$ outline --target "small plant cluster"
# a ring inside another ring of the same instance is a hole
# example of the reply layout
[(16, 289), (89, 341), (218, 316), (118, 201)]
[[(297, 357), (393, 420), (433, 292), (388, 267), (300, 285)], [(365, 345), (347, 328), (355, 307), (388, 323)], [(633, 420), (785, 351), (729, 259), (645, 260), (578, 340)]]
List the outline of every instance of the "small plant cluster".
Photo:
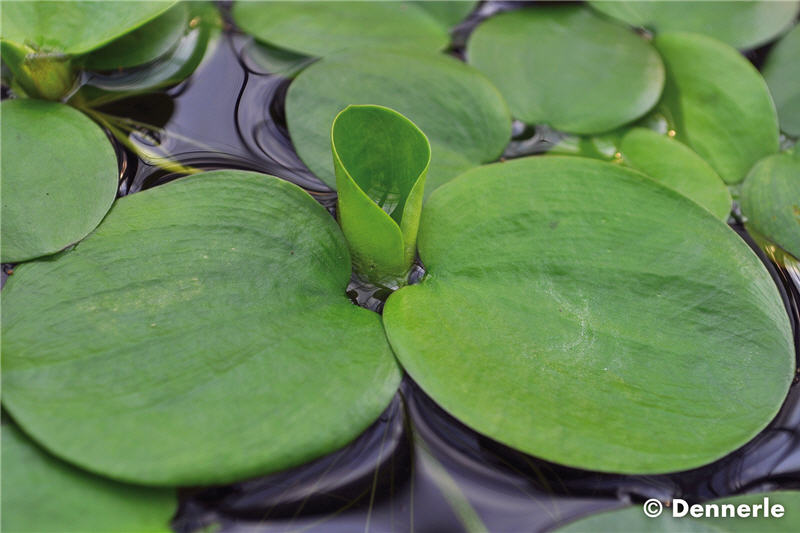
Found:
[[(459, 2), (236, 2), (227, 16), (259, 45), (259, 60), (290, 81), (284, 111), (294, 148), (311, 171), (338, 193), (336, 220), (304, 190), (284, 180), (255, 172), (225, 169), (200, 173), (163, 157), (163, 166), (192, 176), (117, 200), (118, 162), (109, 137), (135, 151), (127, 136), (138, 124), (105, 114), (104, 104), (179, 83), (201, 66), (223, 25), (217, 6), (201, 2), (6, 2), (2, 9), (3, 82), (14, 95), (2, 102), (2, 262), (17, 265), (2, 292), (2, 377), (3, 431), (3, 531), (166, 531), (176, 507), (175, 487), (222, 484), (296, 467), (343, 447), (381, 416), (406, 373), (442, 408), (469, 427), (511, 448), (558, 464), (599, 472), (655, 474), (688, 470), (713, 462), (747, 443), (775, 417), (795, 376), (795, 341), (782, 297), (762, 262), (726, 222), (739, 219), (779, 266), (797, 272), (800, 247), (800, 26), (795, 24), (800, 2), (593, 2), (521, 6), (494, 15), (491, 3)], [(575, 521), (565, 531), (629, 530), (650, 527), (638, 508)], [(532, 126), (554, 139), (547, 153), (508, 158), (514, 124)], [(381, 314), (353, 305), (344, 293), (352, 275), (391, 292)], [(466, 41), (462, 62), (450, 47), (450, 31), (470, 14), (481, 19)], [(774, 42), (760, 71), (739, 52)], [(798, 492), (775, 492), (771, 497), (798, 511)], [(409, 271), (418, 259), (427, 273), (409, 286)], [(786, 532), (800, 527), (787, 510)], [(731, 499), (748, 504), (758, 495)]]

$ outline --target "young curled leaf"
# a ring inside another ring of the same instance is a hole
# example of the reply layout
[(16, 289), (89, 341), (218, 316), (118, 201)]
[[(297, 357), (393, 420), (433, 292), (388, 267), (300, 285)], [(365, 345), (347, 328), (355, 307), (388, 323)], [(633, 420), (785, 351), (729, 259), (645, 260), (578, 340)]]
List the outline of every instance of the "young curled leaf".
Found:
[(350, 105), (337, 115), (331, 129), (331, 141), (338, 193), (338, 214), (341, 226), (350, 248), (356, 273), (372, 282), (382, 284), (402, 284), (415, 256), (417, 234), (423, 198), (426, 174), (431, 160), (431, 149), (427, 137), (413, 122), (390, 108), (374, 105)]

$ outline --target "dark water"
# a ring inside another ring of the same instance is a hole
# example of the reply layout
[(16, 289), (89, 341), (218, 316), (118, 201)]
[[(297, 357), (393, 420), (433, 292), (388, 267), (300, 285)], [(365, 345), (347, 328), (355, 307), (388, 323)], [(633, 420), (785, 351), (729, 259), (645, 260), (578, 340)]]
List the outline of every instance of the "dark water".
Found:
[[(172, 525), (180, 533), (210, 528), (233, 532), (457, 532), (461, 531), (544, 532), (581, 516), (655, 498), (666, 500), (676, 497), (699, 501), (746, 491), (800, 488), (800, 387), (795, 382), (777, 418), (750, 443), (723, 459), (699, 469), (670, 475), (642, 476), (603, 474), (555, 465), (518, 452), (471, 431), (442, 410), (407, 377), (384, 415), (347, 448), (303, 466), (283, 473), (219, 487), (181, 489), (180, 508)], [(286, 127), (283, 105), (289, 80), (263, 71), (249, 55), (251, 40), (232, 31), (224, 32), (194, 76), (166, 90), (117, 102), (100, 109), (109, 115), (135, 119), (137, 126), (129, 138), (137, 147), (199, 170), (226, 168), (253, 170), (282, 177), (306, 189), (333, 213), (336, 194), (312, 175), (294, 152)], [(139, 157), (115, 140), (120, 162), (120, 196), (130, 194), (182, 177), (185, 171), (161, 169), (153, 159)], [(779, 287), (792, 322), (796, 346), (800, 353), (800, 272), (773, 263), (755, 245), (739, 223), (731, 226), (758, 252)], [(542, 152), (547, 140), (538, 130), (515, 123), (515, 144), (519, 153)], [(347, 292), (354, 302), (379, 312), (388, 292), (352, 282)], [(452, 53), (462, 58), (465, 39), (476, 21), (509, 5), (500, 3), (483, 6), (455, 31)], [(766, 48), (749, 53), (755, 64), (762, 59)], [(418, 279), (424, 271), (418, 265), (413, 274)]]

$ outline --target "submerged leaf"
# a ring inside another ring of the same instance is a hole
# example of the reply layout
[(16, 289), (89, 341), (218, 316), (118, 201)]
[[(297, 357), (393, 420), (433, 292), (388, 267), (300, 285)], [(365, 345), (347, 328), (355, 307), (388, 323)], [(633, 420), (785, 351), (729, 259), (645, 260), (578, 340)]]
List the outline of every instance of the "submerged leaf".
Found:
[(103, 131), (81, 112), (63, 104), (38, 100), (19, 99), (3, 101), (2, 106), (3, 123), (2, 132), (3, 157), (1, 161), (2, 199), (1, 222), (2, 262), (18, 262), (54, 253), (83, 238), (97, 226), (111, 206), (116, 194), (118, 177), (117, 163), (113, 148)]
[[(590, 533), (618, 531), (628, 533), (796, 533), (800, 528), (800, 515), (797, 511), (800, 506), (800, 491), (776, 491), (763, 493), (746, 494), (723, 498), (703, 503), (717, 506), (719, 515), (715, 517), (713, 509), (708, 517), (695, 518), (688, 515), (684, 517), (673, 517), (671, 507), (665, 507), (663, 513), (658, 518), (649, 518), (643, 511), (640, 505), (620, 510), (596, 514), (577, 521), (557, 530), (558, 533)], [(735, 512), (731, 505), (736, 507), (760, 505), (758, 517), (730, 517)], [(779, 518), (775, 516), (764, 517), (764, 498), (769, 498), (770, 509), (775, 504), (783, 505), (784, 515)]]
[(709, 164), (685, 145), (666, 136), (645, 128), (634, 128), (623, 137), (620, 147), (622, 159), (625, 164), (642, 172), (663, 184), (688, 197), (707, 209), (718, 218), (726, 221), (731, 209), (731, 196), (724, 182)]
[(154, 489), (122, 484), (77, 469), (48, 454), (33, 443), (16, 427), (8, 422), (2, 425), (2, 532), (9, 533), (142, 533), (170, 532), (169, 522), (177, 507), (177, 499), (174, 489)]
[(754, 48), (775, 38), (791, 25), (800, 8), (800, 2), (793, 0), (696, 1), (666, 0), (591, 0), (590, 5), (602, 13), (623, 21), (634, 26), (644, 27), (659, 32), (683, 31), (704, 34), (741, 49)]
[(354, 306), (344, 294), (351, 272), (346, 243), (330, 214), (301, 189), (277, 178), (249, 172), (218, 171), (189, 177), (120, 199), (101, 226), (79, 246), (54, 260), (22, 264), (2, 292), (3, 404), (25, 431), (59, 456), (86, 469), (122, 480), (162, 486), (222, 483), (288, 468), (332, 451), (346, 444), (377, 418), (393, 396), (401, 377), (376, 313)]
[(724, 43), (703, 35), (684, 33), (664, 33), (653, 40), (667, 67), (667, 78), (660, 106), (677, 133), (676, 138), (688, 145), (711, 165), (727, 184), (739, 183), (756, 161), (778, 151), (778, 122), (774, 106), (766, 84), (756, 69), (737, 51)]
[(782, 130), (791, 136), (800, 137), (800, 25), (797, 25), (774, 46), (767, 57), (763, 69), (763, 74), (775, 102)]
[(388, 299), (383, 316), (389, 342), (406, 370), (439, 405), (470, 427), (505, 444), (550, 461), (591, 470), (627, 473), (659, 473), (693, 468), (724, 456), (756, 435), (778, 413), (794, 374), (794, 349), (791, 329), (782, 300), (768, 272), (750, 249), (729, 227), (692, 201), (636, 172), (587, 158), (548, 156), (519, 159), (471, 170), (436, 191), (426, 203), (420, 227), (419, 252), (429, 274), (421, 283), (400, 289)]
[(108, 70), (133, 67), (150, 62), (166, 53), (176, 45), (187, 29), (189, 11), (186, 3), (182, 2), (177, 4), (160, 16), (138, 29), (119, 38), (105, 46), (92, 52), (81, 59), (84, 68), (96, 70)]
[(800, 258), (800, 157), (796, 154), (782, 153), (767, 157), (756, 164), (748, 175), (742, 187), (740, 203), (749, 230), (776, 244), (796, 258)]
[(408, 2), (286, 1), (246, 1), (233, 4), (233, 18), (239, 27), (259, 40), (277, 47), (314, 56), (325, 56), (346, 50), (381, 47), (386, 48), (415, 48), (433, 51), (442, 50), (449, 41), (447, 29), (424, 9)]
[(467, 169), (494, 160), (501, 155), (510, 137), (511, 120), (505, 103), (497, 91), (479, 72), (451, 57), (424, 53), (367, 51), (323, 58), (304, 70), (290, 86), (286, 102), (287, 122), (292, 141), (300, 157), (317, 176), (330, 186), (335, 186), (335, 177), (331, 160), (329, 131), (335, 116), (344, 108), (353, 103), (382, 105), (398, 111), (418, 126), (429, 139), (432, 153), (426, 184), (427, 193)]
[(563, 5), (526, 8), (500, 14), (482, 23), (473, 33), (468, 43), (468, 62), (485, 73), (507, 99), (514, 117), (531, 124), (545, 123), (557, 129), (572, 133), (590, 134), (611, 130), (643, 115), (657, 102), (664, 82), (664, 68), (658, 55), (649, 43), (625, 27), (606, 21), (587, 8)]
[(386, 107), (370, 105), (350, 105), (336, 116), (331, 129), (332, 152), (337, 180), (339, 221), (350, 248), (356, 273), (373, 282), (387, 285), (402, 284), (413, 262), (416, 252), (416, 242), (425, 184), (425, 179), (431, 156), (430, 146), (423, 132), (404, 116)]

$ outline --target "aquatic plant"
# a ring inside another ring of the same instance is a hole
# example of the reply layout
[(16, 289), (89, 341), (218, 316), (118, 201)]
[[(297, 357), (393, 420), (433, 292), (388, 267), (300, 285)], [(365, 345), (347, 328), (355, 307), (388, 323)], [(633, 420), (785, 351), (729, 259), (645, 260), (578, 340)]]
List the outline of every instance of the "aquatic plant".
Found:
[[(670, 2), (528, 6), (476, 16), (470, 38), (450, 50), (450, 29), (472, 12), (475, 2), (311, 3), (238, 3), (223, 14), (254, 39), (240, 53), (286, 77), (285, 125), (297, 154), (335, 201), (323, 206), (307, 191), (254, 165), (230, 165), (203, 173), (189, 161), (145, 149), (129, 137), (154, 127), (107, 111), (108, 103), (176, 85), (201, 66), (221, 17), (213, 5), (181, 2), (4, 3), (2, 45), (6, 97), (2, 111), (2, 262), (15, 265), (2, 292), (2, 409), (14, 420), (3, 425), (3, 528), (12, 531), (165, 531), (176, 504), (175, 487), (218, 485), (301, 467), (346, 447), (390, 408), (405, 373), (444, 411), (478, 434), (540, 461), (600, 473), (666, 475), (712, 464), (751, 441), (778, 413), (796, 377), (795, 340), (784, 300), (763, 262), (726, 222), (741, 222), (780, 266), (797, 265), (800, 248), (800, 162), (795, 143), (797, 28), (789, 28), (800, 2), (686, 5), (698, 19), (677, 18)], [(130, 152), (158, 163), (181, 179), (118, 198), (118, 179)], [(439, 464), (441, 490), (466, 528), (487, 528)], [(761, 73), (736, 50), (778, 39)], [(629, 512), (567, 525), (567, 531), (604, 524), (639, 526)], [(364, 310), (347, 290), (365, 286), (375, 304)], [(556, 139), (526, 153), (525, 133)], [(30, 493), (46, 486), (47, 510), (39, 512)], [(654, 33), (637, 32), (619, 20)]]

